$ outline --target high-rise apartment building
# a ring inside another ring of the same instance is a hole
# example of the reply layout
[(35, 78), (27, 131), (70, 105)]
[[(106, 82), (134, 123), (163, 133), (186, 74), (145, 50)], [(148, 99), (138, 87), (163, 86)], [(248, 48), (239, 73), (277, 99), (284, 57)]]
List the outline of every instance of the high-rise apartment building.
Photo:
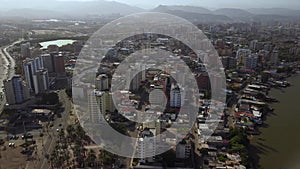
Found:
[(243, 63), (244, 63), (245, 58), (249, 56), (250, 54), (251, 56), (251, 52), (252, 53), (250, 49), (238, 49), (236, 56), (237, 62), (238, 64)]
[(171, 85), (170, 98), (170, 107), (176, 108), (180, 108), (184, 103), (185, 92), (184, 92), (183, 88), (182, 88), (178, 85), (173, 84)]
[(34, 76), (38, 70), (43, 69), (43, 59), (40, 57), (38, 57), (34, 59), (28, 59), (24, 61), (23, 66), (23, 70), (25, 77), (25, 79), (27, 83), (29, 90), (33, 92), (34, 90), (35, 92), (34, 77)]
[(35, 75), (33, 75), (34, 86), (34, 90), (35, 94), (45, 93), (45, 92), (49, 90), (49, 80), (48, 71), (45, 69), (41, 69), (37, 71)]
[(62, 77), (60, 76), (64, 76), (66, 75), (65, 66), (64, 56), (61, 54), (57, 54), (59, 55), (55, 55), (54, 58), (54, 69), (57, 76)]
[(279, 54), (278, 50), (273, 50), (270, 57), (270, 64), (274, 66), (276, 66), (278, 64)]
[(258, 61), (258, 56), (256, 54), (252, 54), (252, 55), (247, 56), (244, 61), (244, 67), (245, 69), (254, 70), (256, 69)]
[(8, 80), (4, 80), (4, 87), (5, 91), (6, 99), (9, 105), (10, 104), (17, 104), (21, 103), (25, 101), (29, 98), (29, 92), (27, 87), (25, 83), (23, 83), (22, 78), (19, 76), (15, 76)]
[(96, 89), (101, 91), (105, 91), (109, 89), (109, 79), (107, 75), (105, 74), (100, 74), (96, 79), (95, 83)]

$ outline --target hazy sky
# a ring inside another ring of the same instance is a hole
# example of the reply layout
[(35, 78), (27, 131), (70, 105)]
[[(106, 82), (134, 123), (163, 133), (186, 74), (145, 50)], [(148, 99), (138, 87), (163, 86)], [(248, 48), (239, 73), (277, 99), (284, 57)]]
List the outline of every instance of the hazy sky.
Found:
[[(116, 1), (128, 4), (134, 6), (136, 6), (148, 9), (156, 7), (159, 5), (189, 5), (205, 7), (210, 9), (223, 8), (240, 8), (244, 9), (255, 8), (287, 8), (296, 9), (300, 10), (300, 0), (105, 0), (107, 1)], [(19, 6), (21, 5), (25, 7), (29, 6), (33, 6), (36, 4), (42, 4), (47, 6), (47, 2), (56, 0), (0, 0), (0, 9), (10, 5), (14, 7), (15, 6)], [(93, 0), (57, 0), (60, 1), (95, 1)], [(98, 0), (103, 2), (104, 0)]]
[[(128, 4), (145, 8), (152, 8), (157, 6), (161, 4), (168, 5), (193, 5), (212, 8), (222, 8), (226, 7), (235, 8), (241, 8), (245, 9), (250, 8), (258, 8), (256, 7), (262, 8), (260, 7), (267, 8), (286, 8), (299, 9), (300, 11), (300, 0), (108, 0), (111, 1), (115, 1), (122, 2)], [(79, 0), (82, 1), (88, 1), (86, 0)]]
[(140, 5), (146, 7), (151, 7), (156, 6), (160, 4), (164, 4), (168, 5), (173, 4), (190, 5), (194, 5), (212, 8), (234, 7), (239, 8), (244, 8), (263, 7), (267, 7), (265, 8), (274, 7), (281, 7), (299, 9), (300, 11), (300, 0), (114, 0), (121, 2), (134, 5)]

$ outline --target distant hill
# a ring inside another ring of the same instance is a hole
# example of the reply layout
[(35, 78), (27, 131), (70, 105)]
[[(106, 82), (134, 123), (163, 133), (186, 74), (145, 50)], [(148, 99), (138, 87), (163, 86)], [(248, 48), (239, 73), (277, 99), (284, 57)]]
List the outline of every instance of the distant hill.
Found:
[(208, 14), (212, 14), (212, 11), (211, 11), (207, 9), (202, 7), (190, 6), (181, 6), (177, 5), (171, 6), (161, 5), (152, 10), (153, 11), (159, 12), (164, 11), (170, 10), (179, 11), (189, 12), (193, 13)]
[[(59, 2), (59, 5), (55, 8), (61, 12), (63, 12), (77, 16), (90, 15), (102, 15), (117, 14), (126, 15), (139, 12), (143, 12), (145, 10), (136, 7), (130, 6), (129, 5), (113, 1), (95, 1), (79, 2), (81, 1), (71, 2), (71, 3), (67, 1), (63, 2)], [(68, 7), (67, 9), (64, 7)]]
[(24, 0), (20, 1), (16, 0), (10, 0), (12, 1), (7, 1), (7, 5), (3, 5), (0, 9), (3, 11), (0, 13), (2, 17), (8, 16), (28, 18), (50, 18), (73, 17), (82, 17), (92, 15), (97, 15), (99, 16), (104, 15), (115, 14), (126, 15), (139, 12), (143, 12), (144, 10), (136, 7), (130, 6), (126, 4), (121, 3), (112, 1), (99, 0), (95, 1), (64, 1), (48, 0), (47, 3), (40, 0)]
[[(215, 23), (213, 22), (220, 23), (226, 23), (234, 21), (230, 18), (226, 16), (222, 15), (216, 15), (211, 13), (213, 12), (204, 8), (193, 7), (187, 6), (163, 6), (161, 5), (151, 11), (155, 12), (159, 12), (166, 13), (178, 16), (186, 19), (192, 22), (205, 23)], [(196, 10), (199, 9), (199, 11)]]
[(250, 9), (246, 10), (254, 14), (259, 15), (272, 15), (283, 16), (287, 16), (300, 17), (300, 10), (296, 10), (281, 8), (252, 8), (254, 9)]
[(5, 12), (1, 12), (0, 15), (1, 17), (5, 17), (28, 18), (35, 19), (52, 18), (56, 18), (69, 17), (67, 14), (56, 11), (44, 10), (32, 9), (28, 9), (24, 8), (26, 9), (15, 9), (9, 10)]
[(232, 8), (223, 8), (221, 9), (215, 10), (214, 13), (220, 15), (224, 15), (234, 19), (246, 20), (251, 18), (255, 15), (245, 10)]
[(270, 8), (266, 9), (260, 8), (245, 10), (233, 8), (223, 8), (212, 11), (201, 7), (185, 6), (165, 6), (161, 5), (151, 11), (170, 13), (187, 19), (191, 21), (198, 22), (221, 22), (225, 23), (230, 22), (247, 22), (255, 20), (256, 21), (270, 22), (277, 21), (281, 21), (300, 20), (300, 10), (294, 10), (279, 8)]
[(266, 23), (269, 22), (285, 22), (293, 20), (298, 20), (300, 19), (299, 17), (291, 16), (274, 15), (269, 15), (271, 14), (267, 15), (257, 15), (253, 16), (253, 20)]
[[(143, 9), (114, 1), (99, 0), (89, 1), (70, 1), (48, 0), (1, 0), (0, 13), (0, 18), (26, 18), (31, 19), (76, 18), (91, 16), (115, 15), (115, 16), (132, 14), (133, 13), (143, 12), (148, 11)], [(167, 13), (179, 16), (189, 20), (192, 22), (207, 23), (217, 23), (240, 22), (247, 22), (255, 20), (260, 21), (281, 21), (300, 20), (300, 10), (294, 10), (282, 8), (257, 8), (244, 10), (232, 8), (223, 8), (215, 10), (210, 10), (202, 7), (173, 5), (174, 6), (159, 5), (159, 6), (149, 11)]]

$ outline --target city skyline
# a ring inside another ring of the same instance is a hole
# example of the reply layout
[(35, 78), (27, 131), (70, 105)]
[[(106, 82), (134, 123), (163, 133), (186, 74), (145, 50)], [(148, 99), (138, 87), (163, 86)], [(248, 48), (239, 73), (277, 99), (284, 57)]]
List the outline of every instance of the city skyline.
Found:
[(236, 168), (240, 169), (255, 168), (299, 168), (300, 137), (294, 137), (299, 130), (300, 117), (297, 100), (300, 83), (300, 4), (297, 0), (262, 1), (210, 0), (41, 0), (0, 0), (0, 101), (0, 168), (56, 169), (61, 168), (122, 168), (126, 169), (155, 168), (187, 168)]

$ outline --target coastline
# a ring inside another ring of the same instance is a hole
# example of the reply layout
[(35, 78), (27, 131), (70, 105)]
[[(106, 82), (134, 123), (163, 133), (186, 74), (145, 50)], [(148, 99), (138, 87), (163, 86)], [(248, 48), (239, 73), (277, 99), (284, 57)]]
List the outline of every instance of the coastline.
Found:
[[(279, 150), (278, 151), (278, 147), (283, 147), (287, 145), (283, 142), (286, 138), (280, 136), (289, 134), (286, 134), (293, 131), (285, 131), (288, 133), (283, 133), (279, 130), (274, 130), (278, 128), (284, 128), (285, 125), (286, 127), (285, 118), (281, 120), (283, 112), (288, 114), (289, 110), (284, 110), (288, 103), (281, 103), (284, 102), (290, 102), (284, 99), (290, 94), (289, 92), (293, 91), (294, 93), (298, 93), (294, 91), (296, 86), (293, 82), (291, 85), (285, 88), (277, 88), (271, 87), (269, 96), (274, 97), (280, 101), (279, 103), (267, 103), (268, 106), (274, 110), (265, 114), (264, 117), (264, 125), (257, 127), (261, 133), (258, 135), (250, 136), (250, 145), (249, 150), (251, 157), (253, 161), (253, 167), (259, 169), (269, 167), (275, 163), (271, 161), (275, 160), (277, 164), (278, 163), (286, 163), (285, 158), (278, 158), (283, 156), (286, 157), (292, 154), (287, 154), (283, 155), (284, 153)], [(284, 79), (290, 82), (291, 81), (299, 81), (300, 77), (300, 73), (298, 72), (297, 73), (293, 73), (288, 77)], [(278, 144), (273, 145), (269, 142), (274, 142), (274, 141)], [(285, 166), (275, 166), (278, 168), (281, 168)], [(288, 126), (292, 125), (288, 120)], [(285, 108), (281, 108), (282, 105)], [(283, 146), (277, 146), (279, 145), (285, 145)], [(287, 97), (291, 99), (293, 98)]]

